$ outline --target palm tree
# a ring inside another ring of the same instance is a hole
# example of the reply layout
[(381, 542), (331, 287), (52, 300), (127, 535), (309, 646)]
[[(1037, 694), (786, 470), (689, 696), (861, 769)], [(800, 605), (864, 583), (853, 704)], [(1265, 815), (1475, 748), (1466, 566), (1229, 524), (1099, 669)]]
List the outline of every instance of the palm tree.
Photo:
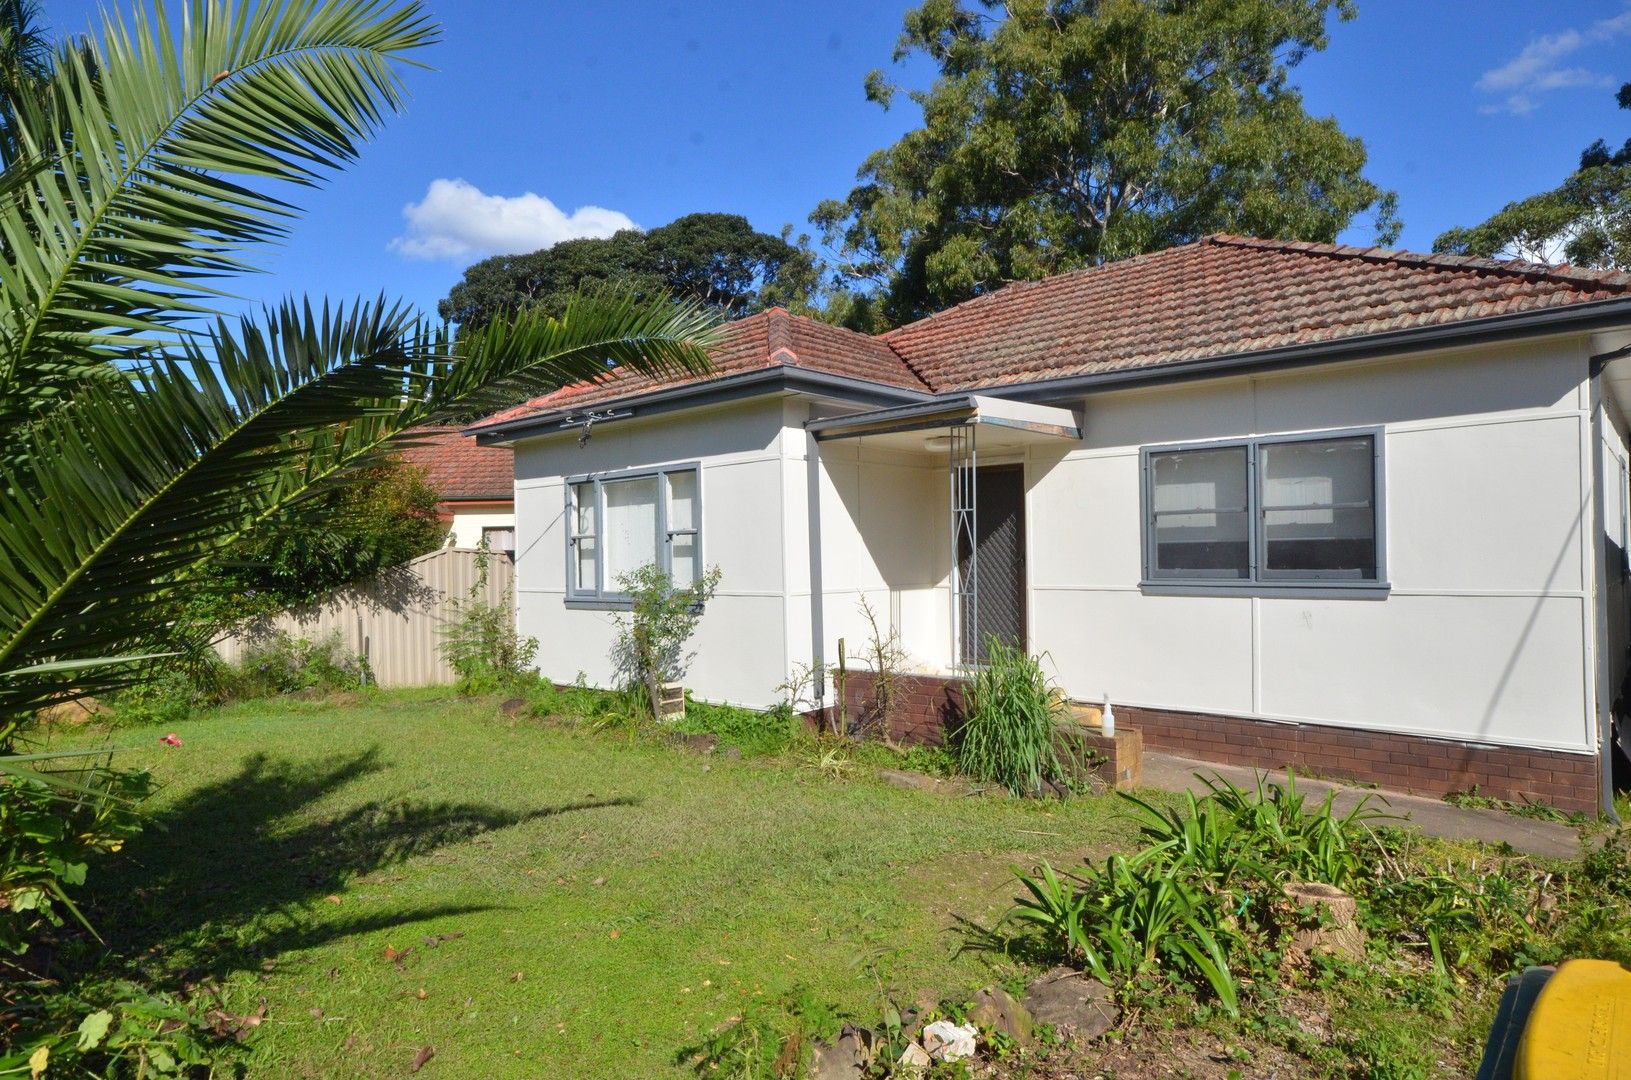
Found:
[(19, 101), (36, 97), (50, 72), (51, 40), (40, 24), (40, 8), (37, 0), (0, 0), (0, 162), (11, 162), (16, 156), (15, 121)]
[(142, 661), (202, 644), (179, 615), (188, 601), (211, 588), (211, 561), (255, 528), (347, 478), (409, 427), (501, 406), (570, 381), (605, 377), (610, 363), (655, 375), (704, 369), (712, 323), (694, 308), (607, 298), (578, 300), (557, 318), (527, 317), (454, 340), (389, 302), (331, 305), (293, 299), (258, 318), (226, 319), (221, 279), (251, 268), (248, 252), (285, 231), (292, 208), (269, 193), (269, 185), (307, 184), (355, 158), (359, 146), (403, 100), (399, 71), (437, 36), (418, 4), (371, 0), (288, 0), (284, 4), (189, 0), (179, 29), (160, 6), (105, 20), (99, 35), (57, 51), (37, 98), (21, 101), (14, 122), (18, 151), (0, 177), (0, 638), (0, 753), (41, 705), (73, 696), (105, 693), (141, 678)]

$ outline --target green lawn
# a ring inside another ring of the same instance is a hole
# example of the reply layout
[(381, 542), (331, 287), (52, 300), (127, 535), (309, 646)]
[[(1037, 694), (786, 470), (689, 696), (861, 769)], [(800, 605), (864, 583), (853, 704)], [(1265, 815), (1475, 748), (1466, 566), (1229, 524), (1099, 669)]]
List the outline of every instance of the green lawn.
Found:
[(142, 747), (125, 760), (151, 767), (164, 787), (150, 809), (160, 824), (91, 871), (89, 912), (119, 954), (172, 981), (221, 979), (231, 1005), (247, 1013), (265, 997), (267, 1018), (249, 1042), (253, 1076), (404, 1076), (421, 1046), (436, 1049), (422, 1076), (656, 1076), (677, 1072), (675, 1053), (761, 996), (771, 998), (797, 987), (869, 1018), (877, 1016), (877, 978), (905, 994), (952, 995), (1003, 974), (987, 956), (954, 956), (953, 914), (987, 917), (1012, 896), (1006, 865), (1092, 853), (1127, 844), (1132, 832), (1110, 800), (1080, 799), (1065, 805), (940, 796), (892, 789), (863, 776), (840, 780), (792, 761), (731, 760), (502, 717), (492, 704), (419, 691), (343, 705), (282, 700), (229, 707), (178, 726), (183, 748), (159, 748), (154, 728), (119, 731), (115, 743)]

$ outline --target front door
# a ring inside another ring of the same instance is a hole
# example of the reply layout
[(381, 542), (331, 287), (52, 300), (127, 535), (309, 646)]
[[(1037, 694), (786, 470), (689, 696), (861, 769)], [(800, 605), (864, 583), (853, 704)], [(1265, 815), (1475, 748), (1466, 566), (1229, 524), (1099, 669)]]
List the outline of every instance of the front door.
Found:
[[(977, 629), (965, 622), (962, 628), (962, 656), (982, 663), (986, 659), (986, 640), (991, 634), (1018, 648), (1026, 649), (1025, 496), (1023, 464), (978, 467), (975, 474), (975, 504), (974, 543), (976, 550), (975, 605)], [(958, 556), (962, 580), (968, 580), (970, 545), (965, 536), (959, 546)], [(977, 631), (978, 640), (970, 640)]]

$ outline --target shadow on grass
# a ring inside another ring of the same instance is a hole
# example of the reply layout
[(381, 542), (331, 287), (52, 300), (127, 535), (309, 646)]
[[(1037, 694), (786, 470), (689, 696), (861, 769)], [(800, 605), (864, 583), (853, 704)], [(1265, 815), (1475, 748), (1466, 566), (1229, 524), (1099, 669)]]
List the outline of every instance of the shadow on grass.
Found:
[(328, 905), (350, 881), (489, 832), (573, 811), (637, 804), (632, 798), (601, 799), (523, 810), (473, 803), (425, 800), (369, 801), (322, 814), (310, 808), (360, 779), (388, 768), (377, 747), (343, 758), (304, 763), (255, 753), (233, 776), (189, 792), (116, 856), (94, 869), (89, 914), (114, 951), (134, 964), (222, 975), (287, 950), (310, 947), (342, 937), (440, 917), (490, 909), (493, 905), (407, 905), (383, 900), (366, 915), (349, 916)]

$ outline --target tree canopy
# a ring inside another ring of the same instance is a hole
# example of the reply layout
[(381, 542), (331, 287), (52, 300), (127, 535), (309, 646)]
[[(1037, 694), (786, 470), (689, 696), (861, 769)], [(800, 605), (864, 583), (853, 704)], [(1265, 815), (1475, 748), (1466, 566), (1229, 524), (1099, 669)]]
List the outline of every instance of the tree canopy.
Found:
[(554, 315), (580, 290), (608, 284), (646, 298), (664, 295), (694, 303), (732, 319), (777, 304), (804, 311), (811, 304), (820, 277), (811, 254), (782, 237), (755, 231), (740, 214), (694, 213), (649, 231), (624, 230), (606, 238), (568, 240), (530, 254), (494, 256), (472, 265), (437, 308), (442, 317), (468, 331), (526, 309)]
[[(1508, 204), (1480, 225), (1450, 228), (1435, 239), (1433, 251), (1484, 257), (1505, 257), (1545, 263), (1566, 262), (1582, 267), (1631, 270), (1631, 138), (1612, 152), (1604, 139), (1598, 139), (1581, 153), (1578, 169), (1555, 188)], [(1615, 96), (1621, 109), (1631, 109), (1631, 83), (1625, 83)]]
[[(882, 317), (898, 324), (998, 286), (1171, 246), (1217, 230), (1326, 242), (1369, 210), (1382, 243), (1397, 237), (1396, 198), (1361, 175), (1367, 153), (1330, 118), (1309, 116), (1287, 72), (1308, 53), (1327, 46), (1326, 15), (1354, 16), (1353, 0), (1028, 0), (928, 1), (908, 12), (894, 58), (926, 54), (940, 69), (931, 88), (908, 94), (923, 111), (924, 125), (866, 159), (847, 198), (823, 202), (811, 216), (841, 259), (838, 271), (848, 280), (882, 289)], [(867, 79), (867, 96), (887, 108), (900, 89), (878, 71)]]

